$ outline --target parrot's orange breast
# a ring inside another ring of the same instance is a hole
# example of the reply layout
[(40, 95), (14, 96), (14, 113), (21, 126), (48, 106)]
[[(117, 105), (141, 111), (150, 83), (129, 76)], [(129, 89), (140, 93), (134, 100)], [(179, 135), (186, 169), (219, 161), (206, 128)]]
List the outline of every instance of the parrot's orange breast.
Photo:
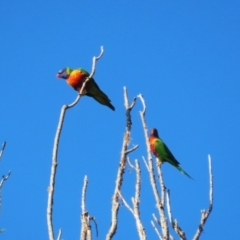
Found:
[(87, 76), (86, 75), (86, 74), (78, 70), (74, 70), (74, 72), (73, 70), (67, 80), (67, 83), (75, 89), (78, 90), (80, 90)]
[(157, 139), (158, 138), (153, 137), (149, 137), (150, 149), (153, 154), (154, 154), (157, 158), (159, 155), (156, 150), (155, 147), (155, 143)]
[(153, 153), (155, 150), (155, 140), (157, 139), (150, 137), (149, 138), (150, 148)]

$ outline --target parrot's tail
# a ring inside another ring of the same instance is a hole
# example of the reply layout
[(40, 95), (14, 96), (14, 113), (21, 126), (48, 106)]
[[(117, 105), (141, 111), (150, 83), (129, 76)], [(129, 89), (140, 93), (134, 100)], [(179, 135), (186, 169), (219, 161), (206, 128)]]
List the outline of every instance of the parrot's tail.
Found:
[(114, 111), (115, 111), (115, 107), (111, 104), (109, 99), (104, 97), (98, 96), (93, 96), (93, 98), (101, 104), (107, 106)]
[(191, 179), (194, 180), (192, 177), (179, 166), (175, 166), (180, 172), (184, 174)]

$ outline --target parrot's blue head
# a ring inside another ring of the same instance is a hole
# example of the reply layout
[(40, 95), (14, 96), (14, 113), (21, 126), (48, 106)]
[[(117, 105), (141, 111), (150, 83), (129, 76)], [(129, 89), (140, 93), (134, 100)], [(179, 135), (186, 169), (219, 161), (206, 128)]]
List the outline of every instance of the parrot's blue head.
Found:
[(68, 79), (69, 76), (71, 72), (71, 69), (69, 68), (65, 68), (63, 69), (58, 72), (56, 77), (59, 78)]
[(159, 138), (158, 132), (156, 128), (152, 128), (154, 129), (151, 129), (150, 134), (151, 136)]

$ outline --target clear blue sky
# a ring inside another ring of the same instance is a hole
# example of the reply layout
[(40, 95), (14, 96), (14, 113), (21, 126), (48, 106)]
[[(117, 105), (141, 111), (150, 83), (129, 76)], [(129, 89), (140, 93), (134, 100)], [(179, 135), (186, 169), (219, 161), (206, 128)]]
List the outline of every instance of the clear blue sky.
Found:
[[(2, 194), (2, 206), (0, 214), (0, 228), (6, 229), (2, 236), (4, 240), (21, 239), (47, 239), (46, 208), (53, 142), (61, 106), (74, 100), (77, 94), (63, 81), (55, 78), (58, 69), (68, 66), (73, 68), (82, 67), (90, 71), (93, 56), (98, 55), (101, 44), (105, 49), (104, 57), (98, 62), (95, 79), (103, 91), (107, 93), (116, 109), (115, 113), (85, 96), (77, 106), (67, 112), (60, 143), (59, 160), (54, 206), (54, 223), (56, 234), (60, 227), (63, 228), (63, 239), (79, 239), (80, 197), (84, 175), (88, 175), (89, 183), (87, 194), (87, 209), (98, 221), (99, 239), (104, 239), (110, 224), (110, 206), (120, 155), (123, 133), (125, 129), (125, 115), (123, 103), (123, 86), (127, 86), (130, 99), (140, 93), (144, 95), (148, 109), (146, 115), (148, 128), (156, 127), (167, 144), (183, 167), (196, 181), (192, 181), (165, 163), (163, 170), (166, 185), (171, 191), (173, 213), (186, 233), (187, 237), (191, 239), (199, 223), (200, 210), (208, 207), (209, 183), (207, 153), (212, 155), (214, 179), (214, 207), (201, 239), (207, 240), (218, 239), (239, 239), (240, 195), (239, 191), (240, 151), (239, 145), (240, 101), (240, 5), (239, 1), (152, 1), (147, 3), (143, 1), (86, 2), (82, 1), (45, 1), (35, 2), (27, 1), (2, 1), (0, 20), (0, 59), (1, 63), (0, 112), (0, 142), (7, 140), (7, 146), (0, 164), (0, 175), (12, 170), (11, 178), (4, 184)], [(139, 149), (131, 155), (131, 160), (139, 158), (142, 169), (142, 191), (141, 214), (149, 239), (157, 239), (150, 223), (152, 213), (156, 212), (147, 173), (140, 157), (147, 156), (139, 114), (142, 105), (138, 102), (133, 112), (132, 146), (139, 143)], [(118, 233), (114, 239), (138, 239), (134, 218), (123, 206), (120, 210)], [(126, 171), (123, 186), (123, 193), (128, 202), (134, 193), (135, 175), (133, 171)]]

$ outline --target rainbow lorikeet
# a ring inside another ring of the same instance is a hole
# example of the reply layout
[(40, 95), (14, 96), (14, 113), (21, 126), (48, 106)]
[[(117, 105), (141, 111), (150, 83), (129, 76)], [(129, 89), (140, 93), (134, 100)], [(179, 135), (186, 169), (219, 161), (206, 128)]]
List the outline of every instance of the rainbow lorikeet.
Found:
[(161, 139), (158, 134), (158, 133), (157, 129), (153, 128), (150, 132), (149, 140), (150, 146), (150, 148), (153, 154), (158, 158), (159, 162), (159, 164), (162, 164), (163, 162), (167, 162), (174, 166), (176, 168), (182, 173), (189, 177), (189, 178), (194, 179), (179, 166), (180, 164), (173, 155), (166, 145)]
[[(67, 80), (65, 81), (77, 91), (80, 92), (82, 86), (84, 82), (90, 74), (88, 72), (81, 68), (75, 69), (75, 70), (68, 67), (61, 70), (57, 73), (57, 78), (62, 78)], [(87, 83), (85, 87), (85, 92), (84, 90), (83, 94), (93, 98), (100, 103), (107, 106), (113, 110), (115, 110), (114, 106), (111, 103), (111, 101), (105, 93), (103, 93), (92, 77)]]

